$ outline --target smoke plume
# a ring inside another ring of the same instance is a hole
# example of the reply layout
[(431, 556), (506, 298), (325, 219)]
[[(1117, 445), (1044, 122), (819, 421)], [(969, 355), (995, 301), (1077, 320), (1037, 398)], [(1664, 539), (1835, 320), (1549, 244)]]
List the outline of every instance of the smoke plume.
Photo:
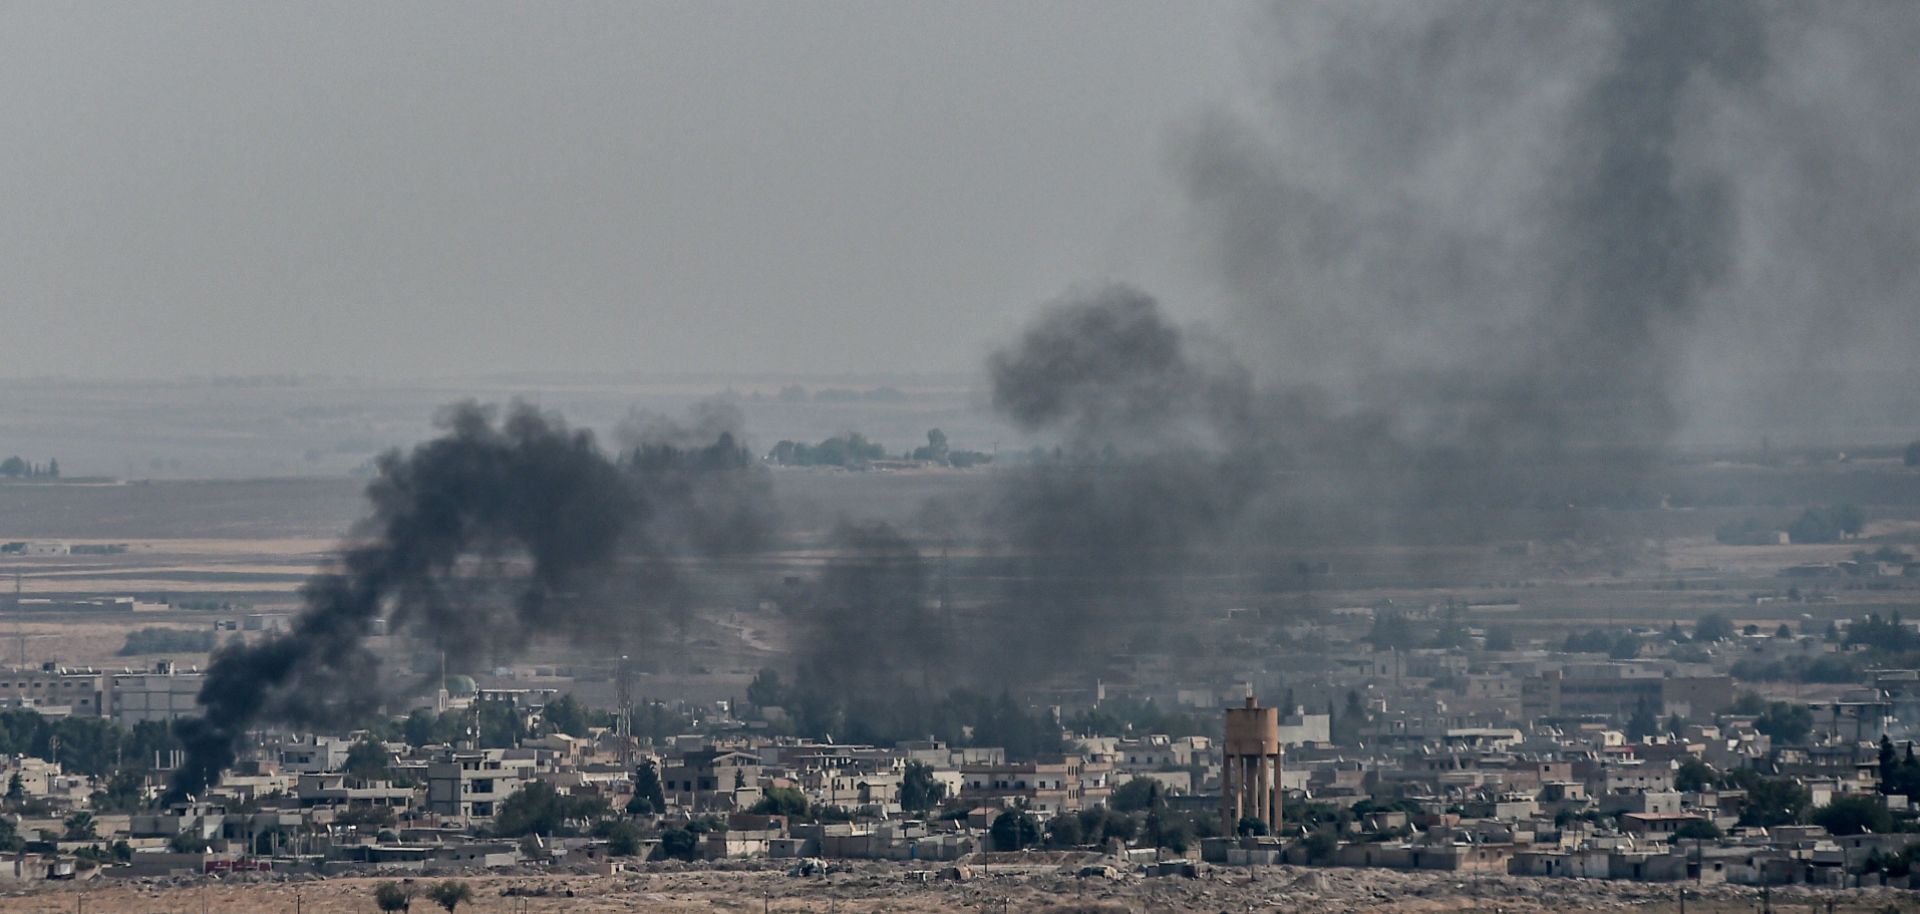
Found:
[(1920, 18), (1894, 4), (1844, 3), (1822, 6), (1653, 0), (1561, 4), (1364, 2), (1277, 4), (1260, 20), (1253, 46), (1264, 77), (1252, 111), (1213, 116), (1184, 149), (1184, 170), (1224, 293), (1237, 303), (1232, 336), (1272, 388), (1319, 387), (1347, 414), (1369, 413), (1445, 470), (1423, 475), (1427, 486), (1482, 467), (1463, 487), (1478, 497), (1509, 471), (1576, 460), (1580, 479), (1597, 473), (1628, 486), (1680, 432), (1713, 423), (1741, 397), (1708, 396), (1835, 357), (1838, 328), (1882, 327), (1887, 335), (1847, 345), (1881, 367), (1911, 358), (1918, 335), (1906, 319), (1917, 291), (1910, 249), (1920, 225), (1919, 165), (1899, 151), (1920, 126), (1912, 96), (1920, 68), (1900, 47), (1920, 36)]
[[(249, 730), (259, 725), (337, 723), (377, 707), (384, 698), (378, 660), (365, 644), (375, 621), (436, 644), (459, 669), (481, 659), (517, 656), (532, 639), (563, 638), (602, 654), (650, 634), (656, 610), (684, 604), (685, 584), (675, 560), (750, 548), (762, 533), (755, 514), (741, 514), (729, 496), (748, 467), (745, 452), (725, 433), (709, 446), (687, 449), (656, 439), (618, 460), (603, 453), (589, 434), (527, 407), (515, 407), (498, 424), (487, 409), (470, 404), (453, 408), (444, 419), (445, 433), (405, 454), (387, 453), (367, 494), (371, 509), (362, 540), (303, 588), (304, 607), (289, 635), (216, 653), (200, 695), (205, 715), (181, 726), (189, 757), (170, 785), (174, 798), (200, 792), (229, 767)], [(708, 512), (717, 505), (730, 508), (717, 518)]]

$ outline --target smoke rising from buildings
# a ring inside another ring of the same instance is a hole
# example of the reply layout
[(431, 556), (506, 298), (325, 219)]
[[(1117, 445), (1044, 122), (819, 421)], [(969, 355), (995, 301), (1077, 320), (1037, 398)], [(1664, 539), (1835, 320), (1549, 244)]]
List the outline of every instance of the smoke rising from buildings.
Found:
[[(1245, 555), (1261, 560), (1343, 523), (1398, 535), (1423, 512), (1448, 511), (1448, 536), (1467, 542), (1500, 535), (1499, 511), (1617, 498), (1641, 487), (1677, 438), (1735, 405), (1710, 390), (1755, 357), (1804, 368), (1847, 348), (1880, 365), (1911, 359), (1920, 331), (1911, 309), (1920, 291), (1920, 179), (1916, 18), (1886, 4), (1786, 5), (1635, 0), (1548, 5), (1460, 2), (1277, 4), (1256, 41), (1267, 88), (1256, 111), (1218, 114), (1188, 138), (1181, 162), (1231, 316), (1214, 332), (1177, 325), (1146, 292), (1116, 284), (1054, 301), (986, 365), (995, 413), (1054, 452), (1027, 465), (996, 468), (987, 504), (933, 513), (997, 563), (977, 625), (956, 629), (935, 567), (899, 529), (843, 523), (826, 540), (833, 554), (814, 581), (794, 662), (820, 706), (797, 709), (812, 721), (844, 721), (856, 695), (869, 715), (916, 722), (944, 661), (961, 682), (1083, 669), (1172, 618), (1179, 582)], [(775, 519), (768, 484), (739, 443), (738, 418), (715, 406), (684, 423), (639, 416), (620, 432), (625, 454), (613, 459), (556, 420), (520, 410), (498, 426), (472, 407), (455, 412), (446, 437), (382, 462), (367, 539), (311, 584), (295, 636), (221, 654), (207, 680), (207, 717), (188, 734), (193, 759), (175, 786), (189, 793), (216, 778), (250, 725), (342, 717), (375, 678), (363, 641), (374, 618), (432, 637), (461, 659), (510, 653), (535, 631), (618, 639), (664, 618), (685, 626), (700, 591), (679, 558), (737, 555), (763, 545)]]
[(216, 653), (199, 697), (206, 714), (181, 726), (189, 757), (172, 782), (174, 796), (196, 793), (217, 780), (250, 728), (269, 723), (335, 723), (374, 709), (386, 698), (377, 660), (365, 645), (376, 619), (441, 649), (456, 669), (487, 659), (516, 656), (535, 638), (562, 638), (604, 654), (650, 634), (661, 610), (685, 606), (689, 595), (675, 559), (721, 554), (751, 546), (759, 535), (758, 514), (736, 512), (737, 475), (747, 473), (746, 453), (723, 431), (712, 445), (689, 448), (637, 431), (639, 446), (624, 458), (608, 457), (589, 434), (527, 407), (515, 407), (498, 423), (489, 410), (470, 404), (452, 408), (444, 419), (445, 433), (405, 454), (387, 453), (366, 493), (372, 510), (362, 538), (303, 589), (305, 605), (289, 635)]
[[(1376, 412), (1397, 434), (1432, 451), (1473, 451), (1473, 465), (1513, 466), (1560, 460), (1572, 452), (1613, 451), (1602, 470), (1630, 478), (1678, 434), (1704, 429), (1785, 385), (1763, 381), (1811, 368), (1893, 367), (1912, 357), (1919, 337), (1904, 318), (1920, 291), (1908, 251), (1920, 226), (1919, 166), (1900, 150), (1920, 128), (1912, 93), (1920, 67), (1896, 48), (1920, 37), (1916, 18), (1890, 4), (1842, 3), (1826, 7), (1675, 0), (1537, 5), (1466, 1), (1433, 3), (1276, 4), (1261, 21), (1252, 61), (1262, 70), (1261, 99), (1250, 111), (1217, 114), (1189, 138), (1182, 164), (1224, 296), (1233, 301), (1232, 336), (1269, 386), (1318, 386), (1349, 413)], [(1887, 331), (1872, 343), (1835, 338), (1866, 325)]]

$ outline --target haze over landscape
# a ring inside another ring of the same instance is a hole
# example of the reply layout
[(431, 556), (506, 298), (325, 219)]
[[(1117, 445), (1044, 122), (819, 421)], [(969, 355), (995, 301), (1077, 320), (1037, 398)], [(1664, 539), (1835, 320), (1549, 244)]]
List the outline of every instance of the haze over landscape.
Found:
[(126, 912), (217, 875), (231, 910), (287, 907), (310, 878), (321, 910), (568, 904), (696, 910), (774, 900), (868, 911), (1009, 904), (1057, 913), (1310, 906), (1363, 910), (1572, 910), (1630, 901), (1742, 911), (1777, 889), (1829, 911), (1898, 908), (1920, 860), (1920, 417), (1920, 10), (1894, 2), (1411, 2), (1057, 3), (10, 6), (0, 10), (0, 203), (0, 571), (6, 664), (0, 671), (0, 897), (52, 913), (78, 884)]

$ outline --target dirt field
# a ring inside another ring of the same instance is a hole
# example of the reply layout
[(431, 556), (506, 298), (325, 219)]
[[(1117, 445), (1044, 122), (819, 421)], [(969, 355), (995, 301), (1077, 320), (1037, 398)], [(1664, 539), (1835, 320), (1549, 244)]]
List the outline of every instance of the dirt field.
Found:
[[(654, 871), (607, 876), (485, 876), (469, 878), (477, 899), (461, 911), (592, 914), (641, 910), (669, 914), (711, 911), (874, 914), (882, 912), (1039, 912), (1119, 914), (1293, 911), (1356, 914), (1363, 912), (1502, 912), (1506, 914), (1594, 911), (1677, 912), (1679, 886), (1559, 879), (1534, 879), (1351, 869), (1215, 869), (1202, 879), (1081, 878), (1048, 869), (996, 873), (964, 882), (919, 881), (911, 864), (868, 864), (823, 878), (794, 878), (765, 863), (751, 870), (703, 870), (653, 864)], [(227, 883), (212, 880), (44, 884), (32, 890), (0, 890), (0, 911), (16, 914), (334, 914), (376, 911), (371, 894), (379, 879), (345, 879)], [(1792, 887), (1773, 890), (1765, 903), (1780, 914), (1824, 911), (1830, 899), (1843, 914), (1920, 910), (1913, 892), (1888, 889), (1829, 891)], [(1764, 900), (1757, 888), (1687, 887), (1686, 911), (1707, 914), (1760, 911)], [(422, 898), (413, 909), (433, 909)]]

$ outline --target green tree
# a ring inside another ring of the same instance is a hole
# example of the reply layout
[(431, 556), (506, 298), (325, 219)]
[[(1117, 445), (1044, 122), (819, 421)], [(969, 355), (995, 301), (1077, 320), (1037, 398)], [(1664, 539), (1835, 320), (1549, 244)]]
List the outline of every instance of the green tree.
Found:
[(1681, 761), (1676, 771), (1674, 781), (1675, 789), (1684, 792), (1697, 792), (1705, 789), (1715, 783), (1716, 775), (1713, 769), (1698, 757), (1690, 756)]
[(1711, 822), (1701, 819), (1695, 819), (1681, 824), (1675, 831), (1675, 837), (1681, 839), (1716, 840), (1722, 836), (1720, 829)]
[(689, 829), (680, 827), (675, 827), (666, 830), (660, 834), (659, 855), (669, 859), (693, 860), (697, 853), (700, 839), (698, 835)]
[(379, 910), (383, 912), (405, 912), (409, 910), (413, 896), (413, 890), (390, 880), (374, 886), (374, 897)]
[(1804, 741), (1812, 729), (1813, 721), (1811, 712), (1806, 706), (1784, 702), (1774, 702), (1768, 706), (1766, 711), (1753, 721), (1755, 730), (1772, 738), (1775, 742), (1785, 744), (1797, 744)]
[(1085, 833), (1081, 819), (1076, 815), (1058, 815), (1048, 821), (1045, 828), (1045, 843), (1050, 848), (1063, 848), (1080, 846), (1084, 843)]
[(944, 797), (945, 786), (936, 780), (932, 768), (918, 761), (909, 761), (905, 768), (900, 789), (900, 802), (903, 809), (916, 814), (923, 814), (937, 806)]
[(796, 788), (786, 787), (774, 787), (768, 789), (760, 800), (751, 808), (751, 812), (758, 815), (776, 815), (794, 818), (804, 817), (807, 813), (809, 804), (805, 794)]
[(1331, 825), (1324, 825), (1313, 830), (1303, 841), (1304, 849), (1310, 862), (1323, 864), (1330, 861), (1338, 847), (1338, 838)]
[(1654, 734), (1659, 729), (1655, 706), (1651, 700), (1643, 697), (1636, 705), (1626, 729), (1629, 739), (1642, 740)]
[(1811, 802), (1810, 794), (1804, 787), (1788, 778), (1768, 778), (1749, 768), (1737, 768), (1726, 772), (1721, 779), (1724, 786), (1747, 791), (1748, 803), (1741, 815), (1740, 824), (1747, 827), (1772, 827), (1800, 822)]
[(568, 693), (547, 704), (542, 711), (542, 722), (548, 732), (556, 732), (576, 737), (584, 737), (588, 735), (591, 723), (588, 711), (572, 694)]
[(494, 832), (498, 836), (513, 837), (528, 834), (556, 835), (568, 832), (568, 824), (573, 821), (596, 819), (607, 813), (605, 801), (597, 797), (564, 795), (552, 785), (544, 781), (531, 781), (510, 796), (502, 804), (495, 819)]
[(0, 476), (11, 478), (17, 478), (27, 475), (30, 469), (26, 461), (16, 455), (11, 456), (0, 462)]
[(1504, 625), (1496, 625), (1488, 628), (1485, 635), (1485, 650), (1492, 652), (1506, 652), (1514, 650), (1515, 644), (1515, 637), (1512, 629)]
[(1268, 832), (1267, 822), (1257, 817), (1247, 816), (1241, 818), (1237, 824), (1236, 831), (1240, 836), (1265, 836)]
[(447, 880), (435, 884), (427, 890), (426, 896), (451, 914), (462, 904), (473, 902), (474, 892), (466, 882), (458, 880)]
[(1704, 615), (1697, 621), (1692, 638), (1698, 642), (1714, 642), (1728, 639), (1734, 637), (1734, 627), (1727, 617), (1718, 613), (1709, 613)]
[(364, 781), (388, 780), (392, 758), (384, 744), (370, 737), (362, 737), (349, 747), (345, 764), (345, 773)]
[(173, 853), (184, 854), (196, 854), (208, 852), (211, 844), (202, 836), (194, 832), (179, 832), (169, 837), (167, 844), (168, 850)]
[(1123, 812), (1133, 812), (1157, 807), (1164, 804), (1164, 788), (1160, 781), (1151, 778), (1137, 777), (1130, 780), (1113, 791), (1109, 799), (1109, 804), (1113, 809)]
[(1814, 810), (1811, 818), (1813, 823), (1827, 829), (1834, 836), (1847, 836), (1867, 833), (1886, 834), (1895, 830), (1893, 820), (1882, 799), (1876, 796), (1858, 795), (1835, 796), (1828, 805)]
[(97, 838), (95, 819), (91, 812), (77, 811), (67, 816), (63, 821), (64, 831), (63, 840), (70, 841), (91, 840)]
[(937, 428), (927, 431), (928, 445), (915, 449), (910, 455), (910, 459), (943, 463), (947, 461), (949, 452), (948, 438), (942, 430)]
[(594, 826), (594, 836), (606, 840), (609, 856), (630, 857), (638, 855), (641, 844), (641, 833), (639, 828), (630, 821), (609, 818), (602, 820)]
[(746, 691), (748, 702), (756, 708), (784, 707), (786, 703), (786, 689), (777, 670), (763, 667), (749, 684)]
[(656, 813), (666, 811), (666, 805), (661, 781), (656, 763), (651, 759), (644, 759), (637, 768), (634, 786), (635, 798), (644, 798)]
[(1042, 836), (1037, 821), (1023, 809), (1014, 809), (1003, 812), (995, 818), (989, 830), (995, 849), (1003, 851), (1039, 846)]
[(1920, 467), (1920, 440), (1916, 440), (1908, 444), (1905, 449), (1904, 456), (1904, 464), (1908, 467)]

